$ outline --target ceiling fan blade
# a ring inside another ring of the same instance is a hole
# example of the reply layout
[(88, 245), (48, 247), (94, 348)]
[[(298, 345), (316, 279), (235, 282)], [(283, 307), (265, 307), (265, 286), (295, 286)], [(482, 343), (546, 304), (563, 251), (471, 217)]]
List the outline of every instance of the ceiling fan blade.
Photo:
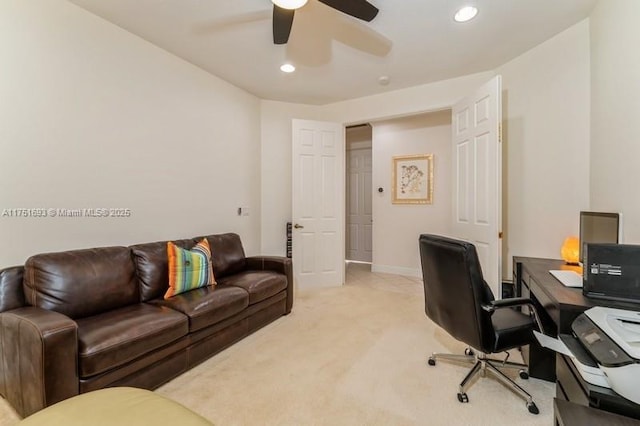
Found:
[(319, 0), (320, 2), (344, 13), (362, 20), (369, 22), (375, 18), (379, 10), (366, 0)]
[(281, 8), (274, 4), (273, 13), (273, 39), (275, 44), (286, 44), (288, 41), (292, 26), (295, 10), (292, 10)]

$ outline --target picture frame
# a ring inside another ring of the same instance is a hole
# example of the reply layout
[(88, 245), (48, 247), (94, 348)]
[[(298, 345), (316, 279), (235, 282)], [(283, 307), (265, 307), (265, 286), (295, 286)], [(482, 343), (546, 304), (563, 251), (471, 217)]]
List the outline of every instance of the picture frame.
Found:
[(397, 156), (392, 157), (392, 204), (432, 204), (433, 200), (433, 178), (434, 174), (433, 169), (433, 154), (421, 154), (417, 155)]

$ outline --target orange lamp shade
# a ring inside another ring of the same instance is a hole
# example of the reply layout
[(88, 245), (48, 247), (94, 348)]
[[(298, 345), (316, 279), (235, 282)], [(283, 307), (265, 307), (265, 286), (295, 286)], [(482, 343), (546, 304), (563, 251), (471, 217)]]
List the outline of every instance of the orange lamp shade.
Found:
[(561, 250), (561, 256), (564, 261), (569, 264), (578, 264), (579, 260), (579, 238), (574, 236), (566, 238), (563, 243)]

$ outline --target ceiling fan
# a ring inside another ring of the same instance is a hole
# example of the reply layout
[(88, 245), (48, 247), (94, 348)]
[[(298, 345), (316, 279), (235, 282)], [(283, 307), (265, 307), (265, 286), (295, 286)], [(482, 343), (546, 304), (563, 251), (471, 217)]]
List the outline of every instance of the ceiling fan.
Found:
[[(293, 23), (295, 11), (306, 4), (308, 0), (272, 0), (274, 5), (273, 10), (273, 36), (274, 44), (287, 44)], [(372, 21), (376, 16), (379, 10), (366, 0), (317, 0), (320, 2), (343, 13), (368, 22)]]

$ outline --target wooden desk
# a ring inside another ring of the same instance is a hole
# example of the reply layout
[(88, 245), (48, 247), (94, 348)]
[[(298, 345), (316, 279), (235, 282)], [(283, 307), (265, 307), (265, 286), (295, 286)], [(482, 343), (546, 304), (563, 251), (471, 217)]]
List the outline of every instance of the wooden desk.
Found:
[[(536, 258), (514, 257), (514, 280), (526, 288), (520, 293), (524, 296), (526, 291), (533, 295), (540, 303), (553, 322), (551, 331), (555, 334), (560, 333), (571, 333), (571, 324), (576, 317), (585, 310), (597, 305), (592, 300), (585, 297), (582, 293), (582, 289), (566, 287), (550, 274), (548, 270), (573, 269), (578, 269), (567, 265), (561, 260)], [(521, 271), (520, 277), (517, 276), (517, 271)]]
[[(542, 322), (546, 334), (556, 337), (560, 333), (571, 334), (571, 324), (578, 315), (595, 304), (583, 296), (582, 289), (565, 287), (554, 277), (548, 271), (566, 268), (564, 262), (560, 260), (522, 257), (513, 257), (514, 282), (516, 295), (532, 299)], [(555, 353), (542, 347), (536, 342), (523, 350), (523, 354), (528, 362), (531, 376), (537, 378), (550, 381), (556, 381), (555, 364)]]
[[(547, 335), (556, 336), (560, 334), (571, 334), (571, 324), (580, 313), (596, 305), (635, 310), (640, 310), (640, 305), (637, 304), (588, 299), (582, 293), (582, 289), (566, 287), (550, 274), (548, 270), (567, 269), (563, 261), (551, 259), (514, 257), (513, 261), (514, 281), (516, 295), (531, 298)], [(529, 368), (529, 376), (550, 381), (556, 381), (556, 397), (586, 406), (595, 407), (640, 419), (640, 406), (623, 398), (610, 389), (592, 385), (584, 381), (569, 358), (542, 347), (535, 341), (532, 345), (523, 348), (523, 357)]]

